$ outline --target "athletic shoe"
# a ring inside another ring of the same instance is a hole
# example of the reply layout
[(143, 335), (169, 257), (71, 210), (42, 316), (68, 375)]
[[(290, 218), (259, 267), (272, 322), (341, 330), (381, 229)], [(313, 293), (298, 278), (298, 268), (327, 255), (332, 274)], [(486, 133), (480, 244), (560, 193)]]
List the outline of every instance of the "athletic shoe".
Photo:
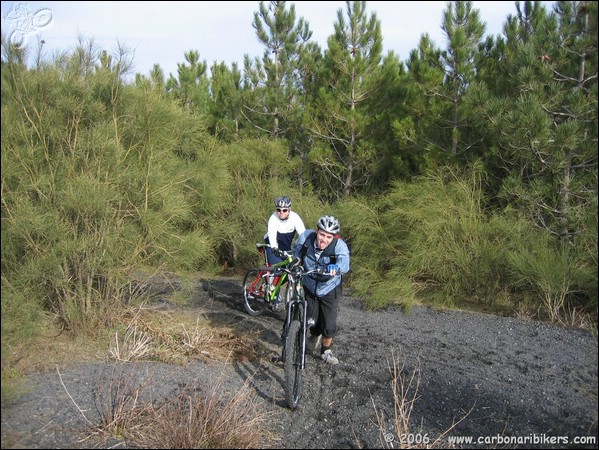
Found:
[(335, 357), (330, 349), (327, 350), (321, 354), (321, 359), (326, 363), (332, 365), (337, 365), (340, 361)]
[(314, 352), (320, 345), (321, 341), (321, 335), (315, 336), (317, 335), (310, 335), (307, 340), (306, 347), (307, 351), (310, 353)]

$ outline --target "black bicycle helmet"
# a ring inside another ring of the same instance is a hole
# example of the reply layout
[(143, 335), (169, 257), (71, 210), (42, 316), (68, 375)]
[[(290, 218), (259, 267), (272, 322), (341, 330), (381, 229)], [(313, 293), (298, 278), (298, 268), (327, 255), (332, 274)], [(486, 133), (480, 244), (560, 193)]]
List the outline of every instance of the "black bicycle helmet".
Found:
[(279, 208), (290, 208), (292, 204), (292, 203), (291, 199), (287, 196), (279, 196), (275, 201), (275, 206)]
[(339, 233), (340, 229), (340, 223), (335, 217), (331, 216), (323, 216), (318, 220), (317, 225), (318, 228), (326, 232), (331, 234), (335, 234)]

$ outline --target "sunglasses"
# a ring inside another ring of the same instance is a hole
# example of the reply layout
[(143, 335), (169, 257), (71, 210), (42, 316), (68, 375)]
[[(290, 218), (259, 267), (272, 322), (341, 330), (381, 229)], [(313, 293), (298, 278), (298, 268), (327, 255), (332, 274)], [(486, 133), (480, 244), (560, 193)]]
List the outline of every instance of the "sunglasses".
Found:
[(277, 213), (278, 212), (282, 212), (285, 213), (289, 211), (289, 209), (283, 208), (276, 208)]

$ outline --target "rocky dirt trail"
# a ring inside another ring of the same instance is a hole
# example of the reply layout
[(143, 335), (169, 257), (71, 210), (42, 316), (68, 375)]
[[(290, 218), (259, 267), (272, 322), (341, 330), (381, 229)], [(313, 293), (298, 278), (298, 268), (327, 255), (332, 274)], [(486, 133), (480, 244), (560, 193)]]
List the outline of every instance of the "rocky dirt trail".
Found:
[[(393, 431), (394, 404), (392, 368), (396, 365), (408, 391), (408, 399), (414, 399), (410, 420), (410, 435), (404, 439), (430, 440), (429, 446), (441, 435), (444, 439), (436, 444), (442, 448), (597, 448), (598, 365), (596, 336), (586, 331), (527, 320), (456, 311), (439, 310), (418, 306), (406, 314), (394, 307), (376, 311), (364, 310), (360, 300), (346, 296), (342, 301), (339, 314), (339, 332), (333, 348), (341, 363), (336, 366), (327, 366), (315, 356), (309, 356), (300, 406), (294, 412), (286, 408), (283, 393), (283, 367), (270, 361), (278, 351), (283, 315), (270, 312), (252, 318), (243, 311), (240, 279), (199, 280), (193, 292), (193, 313), (206, 315), (214, 325), (230, 327), (240, 333), (257, 333), (260, 359), (218, 366), (195, 362), (184, 367), (153, 363), (138, 365), (139, 376), (152, 380), (161, 392), (168, 392), (183, 384), (222, 377), (224, 386), (233, 392), (247, 382), (259, 399), (263, 408), (271, 414), (272, 430), (280, 438), (274, 448), (399, 448), (398, 436)], [(70, 367), (62, 373), (31, 374), (32, 389), (14, 404), (2, 409), (2, 448), (80, 448), (88, 444), (77, 441), (83, 423), (73, 401), (93, 414), (92, 385), (111, 371), (106, 363)], [(456, 444), (449, 440), (460, 436), (471, 437), (475, 442)], [(116, 442), (117, 448), (126, 448), (125, 444)], [(587, 443), (574, 443), (582, 437)], [(68, 386), (69, 398), (62, 384)]]

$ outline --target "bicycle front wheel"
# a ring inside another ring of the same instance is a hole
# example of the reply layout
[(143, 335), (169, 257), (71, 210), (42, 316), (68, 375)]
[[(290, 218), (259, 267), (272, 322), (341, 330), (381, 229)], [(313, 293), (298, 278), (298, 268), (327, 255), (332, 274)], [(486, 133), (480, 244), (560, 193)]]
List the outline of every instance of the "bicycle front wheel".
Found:
[(250, 270), (246, 273), (243, 283), (244, 307), (247, 313), (253, 316), (257, 316), (262, 314), (268, 303), (268, 290), (265, 280), (262, 276), (262, 272), (256, 268)]
[(295, 320), (291, 322), (286, 338), (284, 353), (285, 395), (286, 401), (290, 409), (295, 409), (298, 405), (301, 395), (301, 380), (303, 361), (303, 335), (300, 321)]

